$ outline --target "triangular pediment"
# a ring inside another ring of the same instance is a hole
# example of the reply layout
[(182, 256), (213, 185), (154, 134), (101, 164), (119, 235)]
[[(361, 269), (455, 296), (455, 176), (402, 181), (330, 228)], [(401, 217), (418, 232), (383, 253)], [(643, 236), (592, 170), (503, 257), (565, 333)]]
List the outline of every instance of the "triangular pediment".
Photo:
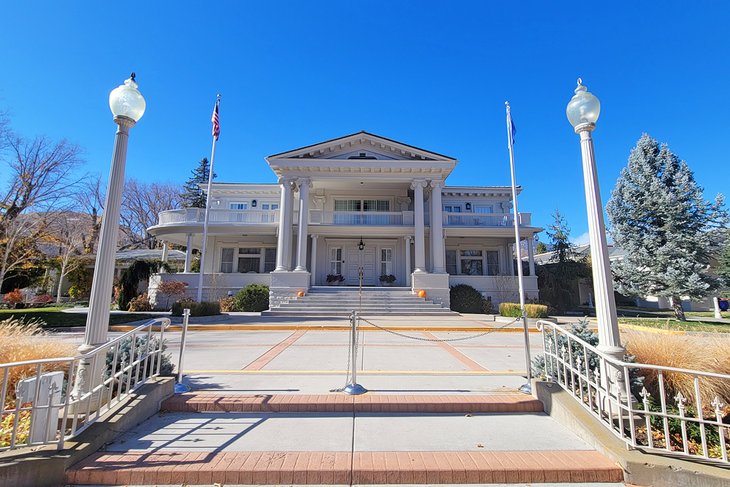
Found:
[(359, 160), (363, 161), (374, 160), (409, 161), (455, 161), (454, 158), (422, 149), (363, 131), (281, 153), (272, 155), (266, 158), (269, 161), (284, 159), (305, 159), (312, 160), (317, 159), (324, 160), (328, 159), (341, 160)]

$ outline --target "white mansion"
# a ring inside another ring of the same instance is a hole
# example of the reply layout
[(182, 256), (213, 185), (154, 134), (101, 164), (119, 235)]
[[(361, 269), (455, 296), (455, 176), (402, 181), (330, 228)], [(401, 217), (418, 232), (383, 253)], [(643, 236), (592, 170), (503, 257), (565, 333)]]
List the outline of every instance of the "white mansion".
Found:
[[(314, 286), (328, 286), (328, 276), (342, 275), (345, 286), (358, 286), (361, 270), (363, 286), (381, 286), (380, 275), (395, 275), (394, 286), (426, 291), (428, 299), (448, 307), (450, 286), (463, 283), (474, 287), (495, 303), (518, 298), (514, 259), (514, 233), (509, 186), (447, 186), (445, 182), (458, 160), (368, 133), (361, 132), (266, 157), (267, 163), (278, 178), (279, 184), (216, 183), (212, 185), (207, 248), (204, 260), (204, 300), (214, 300), (256, 282), (270, 286), (272, 309)], [(163, 240), (188, 247), (184, 273), (154, 275), (150, 281), (150, 295), (154, 298), (156, 285), (163, 280), (187, 281), (187, 296), (196, 296), (199, 274), (190, 272), (192, 249), (202, 247), (204, 209), (188, 208), (161, 212), (158, 223), (148, 231)], [(524, 282), (527, 298), (537, 298), (538, 291), (533, 258), (534, 234), (543, 229), (531, 226), (530, 213), (520, 213), (520, 237), (526, 240), (530, 267)]]

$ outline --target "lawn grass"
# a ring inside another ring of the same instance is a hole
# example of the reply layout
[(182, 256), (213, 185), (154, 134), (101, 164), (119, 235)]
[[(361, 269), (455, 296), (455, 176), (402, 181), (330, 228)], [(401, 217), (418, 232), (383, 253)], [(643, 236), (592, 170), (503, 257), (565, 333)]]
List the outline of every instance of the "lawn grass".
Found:
[(724, 333), (730, 333), (730, 324), (698, 321), (688, 321), (682, 322), (675, 319), (667, 318), (622, 318), (619, 318), (619, 324), (625, 324), (644, 327), (671, 330), (697, 332)]
[[(6, 309), (0, 310), (0, 321), (13, 317), (17, 319), (23, 318), (27, 320), (37, 319), (43, 322), (42, 328), (86, 326), (87, 313), (66, 313), (61, 310), (65, 307), (53, 307), (18, 309)], [(158, 316), (149, 314), (110, 314), (110, 325), (121, 324), (136, 321), (158, 318)]]

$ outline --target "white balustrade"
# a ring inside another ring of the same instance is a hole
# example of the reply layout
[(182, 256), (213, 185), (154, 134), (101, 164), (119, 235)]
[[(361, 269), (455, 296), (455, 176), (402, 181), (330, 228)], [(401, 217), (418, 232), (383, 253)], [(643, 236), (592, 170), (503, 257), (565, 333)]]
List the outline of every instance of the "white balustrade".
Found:
[[(481, 227), (511, 227), (513, 224), (513, 216), (510, 214), (492, 214), (469, 212), (443, 212), (443, 225), (448, 226)], [(529, 226), (531, 223), (531, 213), (520, 213), (520, 226)]]
[(412, 221), (412, 212), (364, 212), (332, 211), (310, 210), (310, 223), (317, 225), (372, 225), (377, 226), (404, 225), (408, 218), (404, 218), (404, 213), (411, 213), (411, 223)]
[[(209, 223), (231, 223), (258, 224), (277, 223), (279, 219), (279, 210), (242, 210), (220, 209), (210, 209)], [(183, 209), (171, 210), (164, 211), (159, 214), (159, 225), (199, 223), (204, 223), (204, 218), (205, 210), (198, 208), (187, 208)]]

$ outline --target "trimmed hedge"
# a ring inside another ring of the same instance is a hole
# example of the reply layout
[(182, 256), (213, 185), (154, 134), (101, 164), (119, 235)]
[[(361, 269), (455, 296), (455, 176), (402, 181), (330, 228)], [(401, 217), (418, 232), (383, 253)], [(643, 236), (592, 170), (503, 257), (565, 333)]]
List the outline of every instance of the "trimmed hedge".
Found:
[(183, 309), (190, 308), (190, 316), (208, 316), (220, 314), (220, 304), (217, 302), (204, 302), (198, 303), (191, 300), (180, 300), (172, 305), (172, 316), (182, 316)]
[(484, 299), (481, 293), (476, 289), (471, 286), (464, 284), (460, 284), (450, 288), (450, 309), (457, 312), (467, 313), (490, 314), (494, 312), (491, 301)]
[(250, 284), (239, 291), (233, 298), (233, 310), (237, 311), (252, 312), (259, 312), (269, 309), (269, 287), (264, 285), (254, 284)]
[[(546, 305), (536, 304), (526, 304), (525, 309), (528, 318), (548, 318), (548, 308)], [(499, 308), (500, 315), (507, 317), (522, 317), (520, 306), (518, 303), (508, 303), (500, 303)]]

